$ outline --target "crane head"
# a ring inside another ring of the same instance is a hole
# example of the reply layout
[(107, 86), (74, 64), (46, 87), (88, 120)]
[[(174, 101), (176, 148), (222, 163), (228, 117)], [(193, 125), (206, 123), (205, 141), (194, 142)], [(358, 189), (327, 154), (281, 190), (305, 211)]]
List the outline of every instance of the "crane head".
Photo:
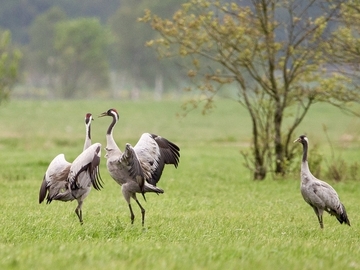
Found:
[(87, 113), (85, 116), (85, 123), (86, 125), (91, 123), (92, 120), (94, 120), (91, 113)]
[(309, 142), (308, 141), (307, 137), (304, 135), (300, 135), (302, 136), (298, 136), (300, 137), (294, 141), (294, 143), (298, 142), (302, 144)]
[(97, 117), (111, 116), (117, 118), (115, 119), (119, 119), (119, 116), (117, 110), (112, 108), (113, 109), (110, 109), (105, 112), (104, 112)]

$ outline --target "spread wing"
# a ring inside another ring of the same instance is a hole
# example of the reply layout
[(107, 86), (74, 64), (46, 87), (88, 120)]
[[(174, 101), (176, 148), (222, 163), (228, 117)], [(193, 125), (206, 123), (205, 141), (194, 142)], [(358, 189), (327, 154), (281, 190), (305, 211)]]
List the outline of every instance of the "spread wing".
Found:
[(156, 135), (148, 133), (143, 133), (136, 145), (133, 148), (136, 154), (141, 169), (146, 181), (155, 186), (160, 179), (164, 168), (165, 164), (172, 164), (176, 167), (178, 166), (180, 155), (179, 151), (180, 151), (179, 147), (166, 139)]
[(64, 154), (59, 154), (52, 160), (47, 169), (44, 176), (42, 184), (40, 188), (39, 195), (39, 203), (42, 203), (47, 194), (47, 203), (50, 203), (57, 194), (64, 191), (67, 187), (67, 179), (70, 169), (71, 163), (67, 162), (65, 158)]
[(97, 190), (100, 190), (102, 187), (102, 181), (99, 170), (101, 151), (101, 143), (95, 143), (82, 152), (74, 161), (71, 166), (70, 171), (68, 178), (70, 185), (71, 189), (75, 189), (84, 188), (91, 185)]

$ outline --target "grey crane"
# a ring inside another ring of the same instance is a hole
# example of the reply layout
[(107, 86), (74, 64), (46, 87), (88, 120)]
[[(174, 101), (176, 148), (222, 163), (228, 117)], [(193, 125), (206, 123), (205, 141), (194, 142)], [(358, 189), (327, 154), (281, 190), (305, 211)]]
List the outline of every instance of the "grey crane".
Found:
[(323, 229), (323, 212), (325, 211), (329, 213), (330, 215), (334, 215), (341, 224), (346, 224), (350, 226), (350, 222), (348, 218), (346, 210), (344, 206), (341, 202), (335, 189), (327, 183), (316, 178), (310, 171), (308, 164), (307, 156), (308, 150), (308, 138), (304, 135), (302, 135), (293, 142), (300, 142), (303, 146), (303, 153), (301, 167), (301, 193), (305, 201), (312, 207), (314, 211), (317, 216), (321, 229)]
[(101, 144), (97, 143), (91, 144), (90, 128), (91, 128), (92, 115), (89, 112), (85, 117), (86, 134), (83, 152), (71, 163), (66, 160), (64, 154), (59, 154), (52, 160), (47, 169), (40, 188), (39, 197), (39, 203), (42, 203), (47, 195), (47, 205), (53, 201), (51, 200), (67, 201), (71, 201), (75, 199), (79, 202), (75, 212), (78, 217), (81, 224), (83, 224), (82, 213), (82, 206), (83, 202), (88, 195), (92, 186), (97, 190), (102, 189), (102, 180), (100, 176), (99, 168), (101, 152)]
[(134, 147), (127, 143), (123, 154), (119, 148), (113, 138), (113, 129), (119, 118), (118, 112), (114, 109), (110, 109), (102, 114), (98, 117), (108, 116), (112, 117), (112, 121), (107, 130), (106, 137), (107, 143), (106, 148), (107, 168), (111, 176), (121, 187), (123, 196), (127, 203), (130, 211), (132, 225), (135, 217), (130, 201), (131, 198), (135, 200), (141, 210), (142, 216), (142, 226), (144, 226), (145, 210), (136, 197), (136, 193), (141, 193), (145, 200), (145, 193), (152, 192), (159, 194), (165, 191), (155, 186), (161, 177), (165, 164), (172, 164), (177, 168), (180, 156), (179, 147), (166, 139), (154, 134), (147, 133), (143, 133), (139, 140)]

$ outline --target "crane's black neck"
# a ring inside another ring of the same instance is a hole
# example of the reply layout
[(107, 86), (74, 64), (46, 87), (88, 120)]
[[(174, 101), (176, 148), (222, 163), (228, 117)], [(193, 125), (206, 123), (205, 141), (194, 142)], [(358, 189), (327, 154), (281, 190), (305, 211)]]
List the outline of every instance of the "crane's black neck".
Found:
[(91, 139), (91, 127), (89, 124), (87, 131), (87, 135), (88, 139)]
[(113, 129), (116, 123), (117, 123), (117, 119), (115, 115), (112, 115), (113, 120), (112, 121), (108, 128), (107, 132), (107, 136), (108, 135), (112, 134)]
[(303, 149), (303, 153), (302, 162), (307, 162), (307, 158), (308, 146), (308, 142), (305, 140), (302, 141)]

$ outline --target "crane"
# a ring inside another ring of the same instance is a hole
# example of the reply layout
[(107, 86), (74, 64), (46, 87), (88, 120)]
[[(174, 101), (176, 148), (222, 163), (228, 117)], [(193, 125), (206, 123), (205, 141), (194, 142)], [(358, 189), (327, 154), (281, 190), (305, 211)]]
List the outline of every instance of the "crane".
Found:
[(308, 139), (305, 135), (301, 135), (299, 138), (294, 141), (294, 143), (297, 142), (301, 143), (303, 147), (303, 153), (301, 167), (301, 193), (305, 201), (312, 207), (314, 211), (317, 216), (321, 229), (323, 229), (323, 212), (325, 211), (329, 213), (330, 215), (334, 215), (341, 224), (346, 224), (350, 226), (350, 221), (349, 221), (345, 207), (341, 202), (336, 191), (332, 186), (325, 182), (316, 178), (310, 171), (308, 164), (307, 156), (308, 152)]
[(128, 205), (130, 212), (131, 224), (133, 224), (135, 216), (133, 212), (130, 200), (132, 198), (137, 204), (141, 210), (142, 216), (142, 226), (144, 226), (145, 214), (145, 210), (136, 197), (136, 193), (141, 193), (145, 200), (145, 193), (152, 192), (159, 194), (165, 192), (156, 186), (161, 177), (165, 164), (172, 164), (177, 168), (180, 156), (180, 150), (178, 146), (164, 138), (155, 134), (143, 133), (134, 147), (126, 143), (124, 152), (121, 152), (113, 137), (113, 129), (119, 119), (119, 115), (116, 109), (110, 109), (102, 114), (98, 117), (111, 116), (112, 120), (107, 130), (106, 137), (107, 143), (106, 148), (107, 168), (112, 178), (121, 186), (122, 194)]
[(81, 224), (83, 224), (82, 213), (82, 206), (83, 202), (88, 195), (92, 186), (97, 190), (102, 189), (102, 180), (100, 174), (99, 168), (101, 152), (101, 144), (97, 143), (91, 144), (91, 137), (90, 133), (92, 117), (92, 114), (86, 113), (85, 120), (86, 134), (83, 152), (71, 163), (66, 160), (64, 154), (57, 155), (50, 163), (45, 173), (39, 192), (39, 202), (41, 205), (47, 194), (47, 204), (51, 204), (52, 200), (67, 201), (77, 200), (78, 204), (75, 212), (78, 217)]

